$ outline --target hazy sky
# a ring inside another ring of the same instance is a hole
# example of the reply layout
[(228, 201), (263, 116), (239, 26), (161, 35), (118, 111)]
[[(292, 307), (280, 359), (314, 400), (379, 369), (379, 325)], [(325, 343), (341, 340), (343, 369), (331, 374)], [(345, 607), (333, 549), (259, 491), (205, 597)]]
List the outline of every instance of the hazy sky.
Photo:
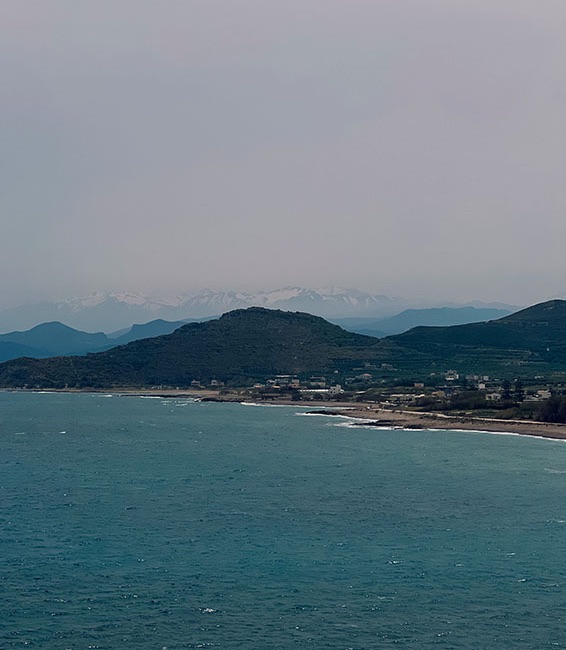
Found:
[(476, 298), (525, 304), (566, 292), (566, 7), (564, 0), (130, 0), (3, 0), (0, 6), (0, 60), (1, 208), (0, 269), (3, 279), (0, 305), (83, 295), (95, 290), (136, 290), (159, 295), (204, 287), (248, 290), (293, 285), (317, 287), (331, 284), (396, 295), (465, 300)]

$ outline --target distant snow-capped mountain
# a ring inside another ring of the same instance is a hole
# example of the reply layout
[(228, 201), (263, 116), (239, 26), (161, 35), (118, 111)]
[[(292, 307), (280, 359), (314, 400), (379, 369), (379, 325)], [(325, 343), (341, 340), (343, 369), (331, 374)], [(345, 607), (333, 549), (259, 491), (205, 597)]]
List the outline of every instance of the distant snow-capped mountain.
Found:
[(126, 305), (129, 307), (141, 307), (149, 311), (155, 311), (167, 307), (173, 307), (178, 306), (178, 301), (157, 300), (150, 298), (143, 294), (123, 292), (119, 293), (111, 293), (95, 292), (86, 297), (67, 299), (57, 303), (54, 303), (58, 309), (79, 312), (85, 309), (94, 308), (104, 304), (113, 303)]
[(194, 293), (187, 293), (171, 298), (149, 297), (141, 293), (109, 293), (95, 292), (86, 297), (69, 299), (58, 302), (46, 302), (0, 311), (0, 333), (28, 329), (45, 322), (58, 321), (76, 329), (88, 332), (112, 332), (158, 319), (167, 321), (198, 320), (217, 316), (229, 311), (256, 306), (289, 311), (303, 311), (332, 320), (354, 318), (382, 319), (395, 315), (408, 308), (473, 306), (485, 308), (489, 307), (514, 311), (519, 307), (502, 304), (468, 303), (418, 304), (403, 299), (337, 287), (314, 289), (299, 287), (286, 287), (278, 289), (254, 292), (216, 291), (207, 289)]
[(252, 293), (244, 292), (203, 290), (196, 293), (187, 293), (172, 299), (153, 298), (140, 293), (108, 293), (96, 292), (86, 297), (69, 299), (55, 303), (47, 302), (0, 311), (0, 333), (33, 327), (39, 323), (56, 320), (83, 331), (102, 331), (109, 332), (158, 318), (171, 321), (212, 317), (236, 309), (258, 306), (293, 311), (304, 311), (327, 318), (335, 318), (353, 316), (384, 317), (397, 313), (409, 305), (401, 299), (366, 293), (357, 290), (328, 287), (318, 290), (299, 287), (288, 287), (280, 289)]
[(346, 313), (352, 315), (369, 315), (387, 313), (393, 313), (405, 305), (404, 301), (381, 295), (374, 295), (350, 289), (327, 288), (318, 290), (299, 287), (287, 287), (280, 289), (253, 293), (219, 292), (205, 290), (196, 294), (185, 296), (179, 306), (191, 310), (194, 315), (207, 316), (224, 311), (255, 306), (294, 311), (304, 311), (325, 317), (338, 317)]

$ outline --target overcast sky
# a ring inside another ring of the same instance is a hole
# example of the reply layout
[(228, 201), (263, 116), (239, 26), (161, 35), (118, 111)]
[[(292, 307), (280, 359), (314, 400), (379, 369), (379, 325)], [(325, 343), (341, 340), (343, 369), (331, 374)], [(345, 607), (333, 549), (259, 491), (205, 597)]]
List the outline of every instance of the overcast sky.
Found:
[(83, 295), (95, 290), (133, 290), (158, 295), (202, 288), (250, 290), (296, 285), (314, 287), (331, 284), (393, 295), (461, 300), (479, 299), (528, 304), (566, 291), (566, 2), (560, 0), (142, 0), (4, 0), (0, 3), (1, 171), (0, 306)]

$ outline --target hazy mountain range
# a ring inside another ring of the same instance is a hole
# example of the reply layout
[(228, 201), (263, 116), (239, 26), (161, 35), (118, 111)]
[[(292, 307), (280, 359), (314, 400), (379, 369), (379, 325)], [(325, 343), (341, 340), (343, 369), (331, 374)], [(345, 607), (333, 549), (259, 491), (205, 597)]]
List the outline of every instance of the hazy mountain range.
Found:
[(380, 339), (349, 332), (318, 317), (309, 314), (259, 308), (232, 311), (215, 320), (184, 325), (170, 334), (136, 341), (96, 354), (45, 359), (17, 359), (0, 364), (0, 386), (103, 388), (152, 385), (189, 386), (193, 380), (209, 383), (213, 378), (241, 386), (278, 374), (327, 375), (339, 381), (359, 372), (369, 372), (374, 379), (384, 377), (421, 379), (454, 368), (461, 372), (487, 373), (501, 377), (533, 377), (565, 372), (566, 366), (566, 301), (555, 300), (540, 304), (495, 321), (448, 327), (417, 327), (404, 334)]
[(384, 319), (354, 318), (332, 319), (334, 323), (349, 331), (374, 336), (379, 338), (402, 333), (419, 326), (448, 326), (481, 322), (498, 319), (510, 314), (515, 310), (509, 309), (481, 308), (471, 307), (444, 307), (424, 309), (407, 309), (393, 316)]
[[(131, 327), (108, 334), (100, 332), (90, 333), (75, 329), (57, 321), (42, 323), (28, 330), (0, 334), (0, 362), (20, 357), (45, 358), (56, 356), (79, 355), (102, 351), (138, 340), (171, 333), (189, 321), (166, 321), (162, 319), (156, 319), (143, 324), (136, 324)], [(393, 334), (399, 334), (418, 326), (446, 326), (491, 320), (505, 316), (509, 312), (502, 310), (466, 307), (464, 308), (439, 308), (415, 310), (405, 310), (396, 316), (379, 320), (364, 318), (337, 319), (332, 321), (347, 331), (381, 338)]]
[[(21, 306), (0, 311), (0, 332), (29, 329), (41, 323), (58, 321), (77, 329), (92, 332), (110, 332), (130, 327), (135, 323), (145, 323), (152, 320), (183, 321), (214, 317), (229, 311), (256, 306), (287, 311), (302, 311), (334, 320), (340, 318), (361, 318), (382, 319), (397, 314), (407, 308), (438, 306), (434, 305), (418, 305), (401, 298), (333, 287), (314, 289), (298, 287), (286, 288), (252, 293), (204, 290), (197, 293), (188, 293), (172, 299), (154, 299), (141, 294), (125, 293), (95, 293), (85, 298), (70, 299), (59, 302), (46, 302)], [(482, 308), (493, 308), (514, 311), (517, 307), (501, 304), (487, 304), (475, 302), (467, 305)], [(463, 305), (447, 304), (442, 306), (459, 307)]]
[(57, 321), (44, 323), (26, 331), (16, 331), (0, 335), (0, 362), (20, 357), (45, 358), (57, 356), (78, 355), (102, 351), (138, 340), (171, 333), (183, 325), (186, 321), (178, 321), (172, 322), (158, 319), (142, 325), (135, 325), (123, 331), (117, 332), (112, 335), (107, 335), (101, 332), (95, 333), (89, 333), (77, 330)]

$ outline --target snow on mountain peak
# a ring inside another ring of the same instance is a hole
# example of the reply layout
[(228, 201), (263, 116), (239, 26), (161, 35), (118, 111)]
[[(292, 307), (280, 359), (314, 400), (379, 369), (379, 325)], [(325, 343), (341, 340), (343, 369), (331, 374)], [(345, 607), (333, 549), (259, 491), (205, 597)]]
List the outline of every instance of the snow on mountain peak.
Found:
[(64, 300), (56, 304), (58, 309), (68, 309), (74, 312), (100, 307), (106, 304), (115, 303), (121, 304), (127, 307), (137, 307), (153, 311), (169, 306), (173, 307), (179, 305), (178, 301), (170, 301), (162, 299), (152, 299), (141, 293), (123, 292), (112, 292), (106, 293), (97, 291), (85, 297)]
[[(26, 326), (32, 326), (42, 321), (58, 320), (79, 329), (90, 331), (98, 330), (111, 331), (158, 318), (170, 321), (215, 317), (232, 310), (256, 306), (282, 310), (307, 312), (327, 318), (339, 318), (351, 316), (363, 316), (380, 317), (391, 315), (405, 306), (404, 301), (339, 287), (327, 287), (320, 289), (289, 286), (280, 288), (253, 292), (205, 289), (181, 294), (174, 298), (151, 297), (142, 293), (125, 291), (107, 292), (97, 291), (79, 298), (69, 299), (56, 303), (45, 303), (26, 307), (25, 316), (14, 314), (14, 323), (19, 323), (11, 329), (18, 329), (20, 321)], [(8, 319), (8, 315), (4, 314), (4, 320)]]

